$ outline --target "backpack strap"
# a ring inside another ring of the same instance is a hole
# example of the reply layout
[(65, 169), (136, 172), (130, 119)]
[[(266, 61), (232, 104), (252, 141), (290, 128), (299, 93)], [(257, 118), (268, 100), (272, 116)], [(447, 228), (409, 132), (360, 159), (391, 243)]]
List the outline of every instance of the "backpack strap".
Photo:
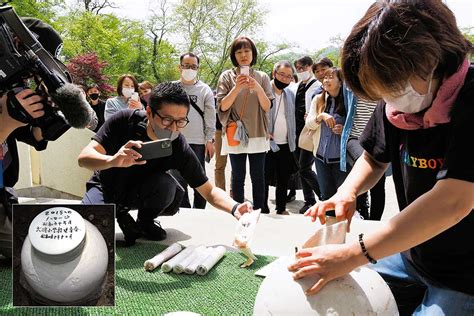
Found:
[(190, 103), (195, 110), (199, 113), (203, 120), (204, 120), (204, 113), (194, 101), (190, 98), (189, 97)]
[(128, 128), (129, 134), (130, 139), (138, 140), (142, 139), (146, 136), (147, 130), (147, 117), (146, 112), (142, 110), (136, 109), (132, 114), (129, 120)]
[(308, 82), (305, 86), (303, 90), (304, 93), (306, 93), (306, 92), (317, 80), (314, 78)]

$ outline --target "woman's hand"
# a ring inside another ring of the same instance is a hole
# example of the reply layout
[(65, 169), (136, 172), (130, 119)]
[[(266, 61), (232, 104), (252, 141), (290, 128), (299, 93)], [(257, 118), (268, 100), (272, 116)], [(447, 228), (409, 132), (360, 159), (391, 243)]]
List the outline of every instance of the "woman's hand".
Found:
[(142, 147), (142, 141), (128, 141), (125, 145), (121, 147), (117, 153), (109, 159), (109, 164), (113, 167), (117, 167), (124, 168), (129, 167), (135, 165), (141, 165), (146, 163), (146, 161), (139, 161), (135, 160), (142, 157), (142, 155), (135, 151), (133, 147), (138, 148)]
[(235, 89), (239, 92), (246, 88), (249, 88), (249, 76), (243, 75), (241, 74), (236, 77), (236, 83), (234, 89)]
[(331, 129), (336, 125), (336, 121), (335, 121), (334, 117), (327, 113), (322, 113), (318, 115), (316, 121), (319, 122), (322, 120), (326, 123), (327, 126)]
[(327, 211), (334, 210), (338, 221), (347, 219), (348, 221), (347, 229), (349, 233), (351, 220), (356, 208), (356, 201), (357, 195), (353, 192), (347, 191), (340, 188), (334, 196), (327, 200), (318, 202), (307, 210), (304, 215), (306, 216), (310, 216), (313, 222), (317, 219), (318, 217), (322, 225), (326, 222), (325, 214)]
[(329, 245), (303, 249), (296, 253), (297, 260), (287, 268), (289, 271), (294, 272), (292, 277), (296, 280), (306, 277), (316, 275), (320, 277), (318, 281), (310, 288), (305, 290), (305, 295), (311, 295), (318, 292), (330, 281), (339, 277), (341, 277), (349, 273), (359, 265), (353, 256), (358, 254), (353, 254), (349, 245), (345, 244), (333, 244)]
[(248, 76), (248, 87), (250, 90), (257, 91), (257, 92), (261, 90), (263, 91), (263, 89), (260, 85), (255, 79), (255, 78)]
[(333, 128), (332, 127), (332, 132), (337, 135), (341, 135), (343, 130), (343, 125), (341, 124), (335, 124)]
[(140, 101), (132, 100), (134, 99), (129, 99), (128, 104), (128, 108), (131, 109), (142, 109), (143, 107)]

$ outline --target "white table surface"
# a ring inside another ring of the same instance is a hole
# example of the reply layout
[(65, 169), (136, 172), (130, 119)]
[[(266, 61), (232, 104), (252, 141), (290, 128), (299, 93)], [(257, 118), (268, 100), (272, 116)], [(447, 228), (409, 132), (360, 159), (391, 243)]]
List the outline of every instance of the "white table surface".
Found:
[[(229, 250), (238, 251), (232, 246), (237, 222), (231, 215), (222, 211), (191, 209), (182, 209), (179, 213), (173, 216), (157, 217), (168, 234), (167, 239), (158, 243), (167, 245), (178, 242), (185, 246), (194, 245), (203, 245), (208, 246), (223, 245)], [(282, 256), (294, 254), (295, 246), (299, 247), (322, 225), (318, 222), (311, 222), (310, 218), (299, 215), (286, 216), (282, 215), (261, 214), (251, 245), (252, 252), (259, 255)], [(376, 229), (383, 222), (352, 219), (351, 232), (346, 235), (346, 242), (355, 241), (360, 232), (367, 233)], [(117, 239), (122, 239), (122, 233), (116, 224)], [(137, 211), (131, 211), (132, 216), (136, 218)], [(139, 242), (152, 242), (141, 239)]]

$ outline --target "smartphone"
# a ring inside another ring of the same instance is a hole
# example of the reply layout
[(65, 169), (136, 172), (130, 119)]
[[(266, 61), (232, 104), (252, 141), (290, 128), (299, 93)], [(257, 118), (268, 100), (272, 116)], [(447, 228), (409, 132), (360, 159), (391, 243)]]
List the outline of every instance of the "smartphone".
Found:
[(249, 76), (250, 75), (249, 71), (250, 73), (250, 67), (248, 66), (241, 66), (240, 69), (240, 73), (243, 75)]
[(207, 152), (206, 151), (205, 157), (205, 161), (206, 163), (210, 163), (211, 158)]
[(139, 96), (138, 92), (133, 92), (130, 99), (132, 100), (139, 101)]
[(133, 148), (143, 156), (139, 159), (137, 161), (149, 160), (163, 157), (167, 157), (172, 155), (172, 144), (171, 139), (167, 138), (165, 139), (161, 139), (143, 143), (141, 148)]

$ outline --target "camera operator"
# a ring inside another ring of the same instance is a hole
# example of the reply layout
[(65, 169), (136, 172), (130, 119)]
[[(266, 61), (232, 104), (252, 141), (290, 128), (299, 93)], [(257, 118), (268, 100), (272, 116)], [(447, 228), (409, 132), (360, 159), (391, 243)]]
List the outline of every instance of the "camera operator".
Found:
[[(1, 172), (0, 187), (0, 254), (10, 258), (11, 252), (11, 205), (18, 202), (16, 195), (12, 187), (15, 185), (18, 179), (19, 167), (19, 162), (18, 151), (16, 141), (21, 141), (30, 145), (39, 151), (46, 148), (47, 142), (43, 140), (42, 136), (41, 129), (18, 121), (9, 116), (7, 108), (7, 95), (3, 95), (0, 99), (0, 141), (1, 145), (0, 154), (0, 168)], [(34, 119), (44, 115), (43, 106), (42, 102), (45, 97), (37, 95), (33, 90), (27, 89), (21, 91), (14, 96), (21, 105)]]
[[(0, 255), (7, 257), (11, 256), (12, 231), (11, 227), (12, 213), (12, 205), (19, 202), (13, 187), (18, 180), (19, 172), (19, 162), (18, 151), (16, 142), (20, 141), (30, 145), (39, 151), (46, 149), (47, 141), (54, 141), (71, 127), (82, 128), (96, 123), (97, 119), (78, 87), (72, 84), (63, 64), (57, 60), (62, 46), (62, 40), (58, 33), (49, 25), (35, 18), (19, 18), (11, 7), (3, 6), (1, 11), (0, 40), (0, 63), (2, 67), (2, 75), (0, 79), (0, 233)], [(31, 90), (29, 85), (29, 81), (36, 83), (36, 91)], [(60, 113), (52, 107), (60, 108)]]
[[(44, 103), (46, 97), (38, 95), (32, 90), (27, 88), (15, 94), (13, 91), (7, 91), (1, 95), (0, 100), (0, 186), (0, 255), (7, 257), (11, 257), (11, 248), (12, 234), (11, 225), (12, 205), (19, 202), (13, 187), (18, 180), (19, 172), (19, 162), (18, 151), (16, 142), (20, 141), (30, 145), (39, 151), (46, 149), (47, 143), (43, 138), (41, 128), (34, 127), (30, 124), (18, 121), (10, 116), (7, 104), (15, 100), (34, 119), (44, 116)], [(22, 21), (29, 27), (31, 31), (38, 35), (38, 39), (44, 47), (47, 50), (54, 56), (58, 55), (62, 41), (57, 33), (48, 25), (38, 20), (30, 18), (27, 18)], [(6, 87), (0, 87), (5, 92)], [(24, 83), (19, 83), (20, 87)]]

